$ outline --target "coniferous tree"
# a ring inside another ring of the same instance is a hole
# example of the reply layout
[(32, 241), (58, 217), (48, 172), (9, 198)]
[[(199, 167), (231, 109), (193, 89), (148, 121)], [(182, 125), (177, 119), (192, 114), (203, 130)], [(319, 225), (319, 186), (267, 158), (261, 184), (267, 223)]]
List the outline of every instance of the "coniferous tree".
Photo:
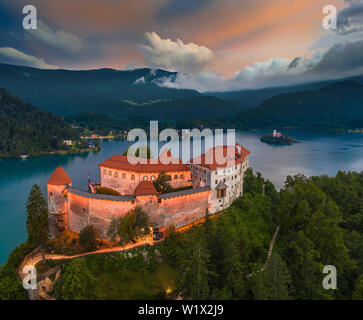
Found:
[(44, 261), (43, 248), (45, 244), (48, 239), (48, 213), (47, 204), (39, 186), (36, 183), (32, 188), (26, 203), (27, 218), (26, 225), (28, 236), (28, 241), (34, 246), (40, 246), (42, 250), (43, 259)]
[(277, 253), (273, 253), (264, 271), (258, 272), (255, 276), (255, 282), (252, 289), (256, 300), (287, 300), (291, 299), (291, 277), (288, 269), (286, 264)]
[(210, 271), (208, 266), (210, 259), (210, 255), (205, 242), (204, 239), (195, 239), (192, 243), (188, 257), (184, 262), (183, 267), (184, 272), (181, 278), (180, 289), (182, 296), (188, 299), (197, 299), (201, 300), (206, 299), (209, 297), (210, 290), (209, 285), (209, 278), (212, 272)]

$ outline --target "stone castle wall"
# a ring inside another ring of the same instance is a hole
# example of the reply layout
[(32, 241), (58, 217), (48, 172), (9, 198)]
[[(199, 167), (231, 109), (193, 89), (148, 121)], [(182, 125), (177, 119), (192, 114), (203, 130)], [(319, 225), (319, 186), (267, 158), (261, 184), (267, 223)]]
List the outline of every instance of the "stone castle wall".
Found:
[(102, 238), (106, 238), (106, 233), (112, 218), (122, 216), (135, 207), (140, 206), (149, 214), (150, 220), (158, 226), (164, 226), (173, 225), (180, 227), (200, 218), (204, 217), (209, 205), (209, 199), (210, 191), (206, 190), (189, 194), (174, 197), (170, 194), (165, 195), (165, 198), (159, 198), (156, 196), (121, 197), (98, 195), (91, 194), (81, 191), (76, 191), (72, 188), (67, 194), (68, 229), (79, 233), (84, 227), (90, 224), (94, 225), (98, 231), (98, 237)]

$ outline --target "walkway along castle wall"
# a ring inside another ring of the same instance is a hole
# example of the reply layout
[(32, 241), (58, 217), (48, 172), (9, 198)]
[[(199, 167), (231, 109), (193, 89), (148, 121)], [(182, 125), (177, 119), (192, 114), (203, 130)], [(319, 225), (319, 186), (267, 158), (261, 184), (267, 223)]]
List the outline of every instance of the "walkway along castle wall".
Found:
[(209, 205), (210, 188), (204, 187), (161, 195), (155, 196), (122, 196), (124, 197), (100, 195), (88, 193), (74, 188), (69, 188), (66, 194), (66, 198), (68, 217), (68, 228), (73, 231), (78, 232), (87, 225), (91, 224), (95, 226), (98, 232), (99, 238), (106, 238), (106, 233), (109, 225), (113, 217), (123, 216), (129, 211), (137, 206), (141, 206), (145, 212), (149, 214), (150, 220), (158, 226), (164, 226), (173, 225), (180, 227), (204, 216)]

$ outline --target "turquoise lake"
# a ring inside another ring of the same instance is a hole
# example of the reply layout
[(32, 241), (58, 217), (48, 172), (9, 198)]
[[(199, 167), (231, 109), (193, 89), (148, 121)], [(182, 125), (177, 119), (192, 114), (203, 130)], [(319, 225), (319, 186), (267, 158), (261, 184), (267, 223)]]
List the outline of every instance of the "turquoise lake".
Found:
[[(39, 184), (45, 195), (46, 189), (46, 182), (56, 167), (61, 164), (73, 181), (74, 186), (83, 189), (87, 188), (88, 173), (90, 173), (92, 182), (99, 181), (98, 164), (115, 154), (120, 154), (126, 149), (129, 143), (125, 141), (109, 141), (102, 143), (102, 150), (97, 153), (61, 156), (59, 155), (30, 158), (25, 160), (15, 159), (0, 159), (0, 264), (5, 263), (8, 255), (13, 248), (26, 240), (25, 219), (25, 202), (33, 184)], [(339, 135), (326, 135), (302, 132), (285, 132), (300, 142), (291, 146), (272, 146), (260, 142), (260, 137), (263, 133), (258, 133), (240, 133), (236, 134), (236, 140), (251, 151), (250, 164), (255, 171), (260, 171), (264, 177), (270, 179), (279, 189), (283, 186), (286, 176), (301, 173), (308, 176), (325, 174), (335, 175), (338, 170), (363, 171), (363, 133), (350, 133)]]

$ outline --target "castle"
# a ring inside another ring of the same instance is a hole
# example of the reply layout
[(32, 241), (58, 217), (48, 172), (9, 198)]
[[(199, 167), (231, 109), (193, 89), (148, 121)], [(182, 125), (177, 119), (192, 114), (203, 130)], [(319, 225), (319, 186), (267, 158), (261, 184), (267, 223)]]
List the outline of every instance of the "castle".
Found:
[[(219, 146), (210, 149), (204, 154), (190, 161), (186, 164), (179, 160), (177, 164), (163, 164), (159, 161), (155, 164), (148, 160), (146, 164), (130, 164), (126, 156), (116, 155), (99, 164), (100, 174), (100, 186), (110, 188), (118, 192), (122, 196), (107, 195), (84, 191), (72, 187), (72, 181), (62, 167), (57, 167), (47, 182), (47, 188), (50, 236), (55, 237), (65, 230), (69, 229), (78, 233), (87, 225), (93, 225), (97, 228), (99, 238), (105, 238), (108, 227), (113, 217), (121, 216), (138, 206), (148, 213), (151, 221), (158, 227), (166, 227), (173, 224), (178, 228), (205, 216), (206, 212), (216, 213), (230, 206), (233, 201), (243, 193), (243, 176), (249, 165), (249, 156), (250, 152), (239, 144), (233, 146)], [(175, 190), (170, 193), (158, 193), (153, 183), (162, 171), (171, 177), (170, 183)], [(220, 166), (221, 161), (216, 161), (215, 156), (219, 151), (224, 157), (224, 164)]]

